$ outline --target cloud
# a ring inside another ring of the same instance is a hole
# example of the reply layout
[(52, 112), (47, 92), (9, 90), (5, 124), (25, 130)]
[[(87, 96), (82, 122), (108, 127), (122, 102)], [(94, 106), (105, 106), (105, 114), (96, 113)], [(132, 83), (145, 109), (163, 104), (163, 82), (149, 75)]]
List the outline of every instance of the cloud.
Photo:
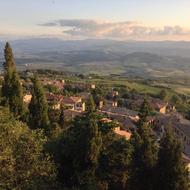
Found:
[(190, 35), (190, 31), (183, 28), (179, 26), (175, 26), (153, 27), (149, 27), (139, 23), (131, 21), (119, 22), (110, 22), (97, 20), (75, 19), (60, 19), (62, 20), (58, 20), (42, 24), (40, 25), (42, 26), (55, 27), (60, 27), (63, 31), (63, 33), (69, 35), (69, 36), (80, 37), (106, 38), (116, 38), (137, 39), (147, 37), (151, 37), (158, 36), (162, 37), (171, 36), (177, 36)]
[(42, 26), (56, 26), (58, 24), (55, 22), (47, 22), (49, 23), (39, 24)]

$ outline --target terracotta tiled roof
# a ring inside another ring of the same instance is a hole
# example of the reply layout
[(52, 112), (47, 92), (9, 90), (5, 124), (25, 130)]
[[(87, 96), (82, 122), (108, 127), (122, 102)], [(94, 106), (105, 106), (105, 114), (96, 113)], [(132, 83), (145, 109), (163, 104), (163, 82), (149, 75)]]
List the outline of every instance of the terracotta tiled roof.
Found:
[(131, 133), (126, 131), (122, 130), (116, 128), (114, 131), (115, 131), (115, 133), (126, 138), (128, 141), (131, 137)]
[(68, 104), (73, 104), (77, 103), (81, 101), (81, 97), (75, 97), (71, 96), (73, 97), (66, 97), (63, 99), (63, 103)]
[(136, 127), (134, 123), (132, 122), (130, 118), (126, 118), (122, 124), (123, 124), (123, 127), (121, 128), (128, 129), (135, 129)]
[(86, 92), (80, 92), (82, 93), (78, 93), (78, 97), (79, 96), (83, 99), (88, 99), (90, 97), (90, 93)]
[(64, 113), (66, 117), (73, 118), (77, 116), (79, 116), (83, 114), (84, 113), (79, 111), (73, 110), (65, 110)]
[(62, 101), (64, 98), (64, 96), (51, 93), (46, 93), (46, 97), (48, 101)]
[[(149, 103), (151, 108), (152, 108), (158, 111), (164, 107), (168, 105), (168, 103), (164, 102), (164, 101), (157, 98), (155, 98), (149, 97), (148, 100)], [(142, 97), (137, 98), (139, 99), (132, 99), (134, 100), (130, 99), (125, 99), (126, 102), (132, 106), (139, 107), (141, 106), (144, 100), (144, 98)]]
[(163, 116), (162, 116), (155, 118), (156, 123), (159, 125), (167, 126), (170, 125), (179, 129), (185, 133), (185, 135), (190, 137), (190, 121), (184, 118), (183, 117), (183, 116), (178, 113), (172, 113), (174, 114), (170, 114)]
[(135, 117), (138, 116), (138, 112), (124, 108), (125, 107), (118, 107), (106, 106), (102, 108), (103, 113), (104, 112), (108, 112), (120, 115), (129, 116)]
[(150, 102), (149, 100), (151, 106), (155, 109), (157, 109), (157, 110), (162, 108), (166, 106), (167, 106), (168, 103), (164, 102), (164, 101), (157, 98), (150, 98)]
[(107, 118), (102, 118), (100, 121), (103, 123), (108, 123), (112, 122), (112, 120)]

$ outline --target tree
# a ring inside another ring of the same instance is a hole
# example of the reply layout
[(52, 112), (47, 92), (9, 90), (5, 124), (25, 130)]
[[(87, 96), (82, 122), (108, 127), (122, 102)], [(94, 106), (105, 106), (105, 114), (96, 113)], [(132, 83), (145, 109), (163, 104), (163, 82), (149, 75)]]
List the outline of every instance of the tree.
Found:
[(181, 102), (181, 98), (177, 95), (174, 94), (171, 98), (171, 102), (176, 105), (179, 105)]
[[(95, 119), (95, 115), (92, 113), (91, 113), (86, 117), (90, 117), (89, 118), (87, 122), (86, 139), (86, 154), (84, 158), (85, 158), (86, 165), (87, 167), (82, 176), (82, 180), (84, 180), (84, 186), (86, 182), (88, 184), (90, 184), (92, 182), (93, 182), (95, 176), (95, 172), (98, 166), (98, 158), (100, 153), (100, 149), (102, 144), (102, 141), (101, 134), (98, 129), (97, 120)], [(86, 180), (88, 176), (90, 180)]]
[(165, 100), (167, 96), (167, 93), (165, 89), (162, 89), (160, 92), (160, 93), (159, 97), (163, 100)]
[(32, 131), (24, 124), (15, 120), (12, 116), (7, 109), (0, 107), (0, 150), (1, 154), (0, 159), (0, 189), (5, 189), (9, 190), (13, 189), (24, 190), (34, 189), (39, 190), (52, 189), (56, 189), (56, 171), (55, 166), (51, 160), (50, 156), (44, 153), (43, 145), (47, 142), (46, 138), (40, 130)]
[(64, 108), (65, 107), (61, 106), (61, 111), (59, 119), (59, 123), (62, 129), (63, 127), (64, 129), (65, 123), (65, 119)]
[(156, 163), (157, 157), (157, 147), (155, 141), (155, 139), (152, 133), (152, 131), (146, 120), (146, 119), (149, 114), (149, 107), (146, 99), (145, 99), (141, 107), (139, 117), (140, 115), (140, 122), (139, 122), (137, 131), (132, 135), (131, 143), (133, 148), (131, 166), (130, 166), (129, 187), (130, 190), (150, 190), (154, 189), (154, 171)]
[(145, 123), (147, 122), (147, 118), (150, 114), (151, 109), (148, 101), (146, 97), (145, 98), (140, 108), (139, 112), (139, 116), (140, 120), (139, 119), (138, 125), (141, 126)]
[[(23, 115), (25, 111), (24, 109), (23, 100), (23, 91), (18, 74), (15, 72), (13, 73), (12, 84), (12, 94), (10, 98), (9, 97), (9, 101), (10, 111), (14, 113), (15, 116), (20, 116), (21, 119), (24, 115)], [(24, 121), (24, 118), (23, 119)]]
[[(108, 184), (107, 185), (109, 190), (126, 190), (127, 188), (128, 179), (129, 175), (129, 168), (131, 153), (131, 147), (129, 142), (125, 139), (121, 137), (116, 135), (112, 127), (110, 129), (110, 125), (112, 125), (116, 127), (118, 127), (117, 123), (112, 122), (110, 123), (106, 123), (100, 128), (103, 135), (102, 136), (102, 146), (99, 158), (99, 164), (97, 172), (98, 179), (103, 182)], [(105, 134), (105, 130), (101, 128), (106, 128), (106, 132)], [(109, 125), (106, 127), (106, 124)]]
[(16, 70), (16, 66), (13, 53), (12, 49), (9, 43), (7, 42), (5, 46), (4, 53), (5, 61), (3, 67), (4, 65), (5, 72), (7, 72), (7, 74), (14, 74), (12, 73)]
[(12, 49), (9, 43), (6, 43), (5, 50), (4, 49), (5, 62), (3, 66), (4, 66), (4, 80), (2, 88), (2, 95), (4, 98), (4, 105), (10, 106), (9, 107), (11, 112), (13, 112), (15, 117), (22, 117), (24, 113), (23, 96), (23, 91), (19, 76), (17, 73), (16, 68), (16, 66), (13, 54)]
[(55, 147), (51, 147), (49, 151), (53, 153), (55, 161), (57, 163), (59, 174), (59, 180), (69, 188), (75, 187), (81, 189), (87, 190), (92, 189), (97, 190), (96, 178), (95, 173), (98, 166), (98, 158), (100, 153), (100, 149), (102, 144), (101, 134), (98, 128), (96, 117), (94, 113), (87, 113), (86, 115), (75, 118), (72, 125), (64, 131), (62, 136), (59, 138), (57, 143), (55, 143)]
[(146, 125), (144, 125), (139, 127), (138, 131), (134, 134), (131, 141), (133, 148), (132, 159), (131, 163), (129, 184), (130, 190), (150, 190), (154, 189), (154, 172), (156, 161), (157, 155), (157, 151), (156, 146), (151, 134), (150, 127)]
[(95, 105), (98, 106), (100, 101), (101, 101), (105, 98), (103, 98), (105, 95), (104, 89), (101, 87), (96, 87), (96, 89), (93, 89), (91, 92)]
[(94, 112), (96, 109), (96, 107), (93, 96), (91, 95), (88, 100), (87, 103), (87, 111), (90, 112)]
[(188, 177), (188, 173), (183, 162), (182, 157), (181, 143), (175, 138), (172, 130), (171, 127), (167, 127), (166, 132), (162, 139), (161, 140), (159, 152), (158, 156), (157, 173), (157, 186), (156, 190), (189, 190), (189, 186), (188, 185), (189, 181)]
[(30, 103), (29, 106), (30, 115), (29, 120), (30, 127), (33, 129), (39, 129), (37, 128), (45, 129), (47, 132), (49, 125), (48, 108), (47, 101), (44, 92), (43, 88), (40, 83), (37, 77), (36, 76), (33, 80), (33, 85), (32, 98)]

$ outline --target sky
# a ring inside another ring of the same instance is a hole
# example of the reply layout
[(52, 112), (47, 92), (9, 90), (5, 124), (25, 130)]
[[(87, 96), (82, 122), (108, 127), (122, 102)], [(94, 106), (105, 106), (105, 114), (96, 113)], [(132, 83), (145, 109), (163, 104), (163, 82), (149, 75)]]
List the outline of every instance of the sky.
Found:
[(190, 0), (0, 0), (0, 39), (10, 38), (45, 37), (53, 37), (65, 39), (84, 39), (89, 38), (125, 40), (185, 40), (190, 41)]

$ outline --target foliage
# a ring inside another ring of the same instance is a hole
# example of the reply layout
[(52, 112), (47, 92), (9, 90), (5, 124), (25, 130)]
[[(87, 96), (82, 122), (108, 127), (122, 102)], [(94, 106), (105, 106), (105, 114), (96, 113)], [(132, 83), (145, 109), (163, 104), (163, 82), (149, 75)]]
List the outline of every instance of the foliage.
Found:
[(189, 185), (188, 173), (183, 162), (182, 157), (181, 143), (174, 137), (173, 132), (170, 126), (166, 129), (166, 133), (161, 140), (159, 152), (158, 156), (157, 173), (157, 186), (156, 190), (187, 190), (190, 188)]
[(53, 85), (48, 84), (43, 87), (48, 91), (48, 92), (56, 94), (60, 92), (59, 91), (58, 87), (57, 87)]
[(145, 98), (140, 108), (139, 112), (139, 116), (140, 120), (139, 119), (138, 125), (142, 126), (143, 124), (147, 122), (147, 118), (150, 114), (151, 110), (149, 103), (146, 97)]
[(66, 130), (60, 138), (58, 143), (56, 144), (56, 148), (51, 148), (54, 154), (54, 158), (59, 167), (59, 177), (61, 182), (65, 184), (70, 188), (76, 186), (84, 189), (88, 189), (96, 184), (95, 177), (95, 172), (97, 168), (98, 161), (98, 157), (102, 141), (101, 140), (101, 134), (98, 129), (97, 122), (94, 113), (89, 113), (85, 116), (76, 118), (74, 121), (72, 126)]
[(4, 80), (2, 88), (2, 95), (4, 98), (4, 105), (10, 106), (9, 107), (11, 112), (13, 112), (14, 116), (23, 118), (22, 117), (24, 113), (23, 96), (23, 91), (19, 76), (17, 73), (16, 68), (16, 66), (13, 54), (11, 47), (9, 43), (6, 43), (5, 50), (4, 49), (5, 62), (3, 66), (4, 66)]
[(87, 102), (86, 107), (87, 111), (90, 112), (94, 112), (96, 108), (95, 102), (94, 101), (93, 96), (90, 96)]
[(37, 77), (36, 76), (33, 80), (33, 84), (32, 97), (31, 101), (29, 105), (30, 116), (29, 119), (30, 127), (33, 129), (37, 129), (39, 128), (47, 130), (49, 125), (48, 108), (47, 101), (45, 96), (44, 91)]
[(180, 100), (181, 101), (179, 96), (175, 95), (174, 94), (171, 98), (171, 102), (174, 104), (180, 104)]
[[(139, 112), (140, 119), (131, 140), (127, 141), (115, 133), (114, 129), (120, 125), (116, 122), (102, 122), (103, 115), (96, 114), (96, 108), (101, 100), (105, 98), (107, 93), (110, 89), (119, 91), (119, 104), (123, 106), (128, 106), (127, 101), (122, 98), (127, 98), (135, 100), (138, 95), (146, 93), (152, 96), (168, 100), (179, 108), (184, 111), (188, 107), (189, 97), (177, 94), (169, 89), (150, 86), (151, 81), (140, 82), (112, 76), (114, 80), (112, 82), (109, 77), (100, 77), (95, 75), (87, 76), (70, 75), (70, 84), (65, 87), (64, 93), (68, 95), (90, 90), (86, 86), (86, 82), (97, 84), (97, 88), (90, 91), (92, 95), (87, 103), (87, 112), (71, 121), (65, 120), (64, 109), (59, 110), (55, 110), (48, 107), (44, 91), (36, 76), (33, 80), (32, 99), (29, 105), (30, 114), (29, 121), (31, 129), (21, 122), (15, 120), (15, 118), (23, 119), (27, 115), (24, 115), (23, 98), (22, 86), (17, 72), (12, 50), (7, 42), (5, 49), (5, 62), (4, 67), (5, 73), (2, 91), (4, 102), (9, 108), (0, 108), (0, 189), (27, 190), (50, 189), (55, 190), (59, 189), (64, 190), (68, 189), (75, 190), (166, 190), (188, 190), (188, 175), (182, 160), (182, 153), (180, 144), (173, 135), (171, 131), (167, 130), (158, 147), (152, 129), (147, 123), (147, 117), (152, 113), (147, 99), (145, 98)], [(63, 72), (49, 71), (38, 71), (39, 73), (47, 75), (55, 79), (59, 73), (62, 76)], [(49, 91), (58, 93), (58, 89), (51, 86), (45, 86)], [(44, 129), (47, 135), (48, 139), (43, 134)], [(73, 84), (75, 79), (78, 85)], [(58, 185), (57, 180), (63, 185)], [(13, 114), (9, 114), (9, 109)], [(53, 155), (47, 154), (47, 151)]]
[(167, 91), (164, 89), (163, 88), (160, 92), (159, 96), (162, 100), (166, 100), (167, 96)]
[(152, 138), (150, 127), (146, 125), (141, 125), (138, 130), (133, 136), (131, 141), (133, 148), (132, 159), (130, 171), (129, 189), (132, 190), (150, 190), (154, 189), (154, 170), (156, 163), (157, 153), (157, 149), (154, 140), (153, 136)]
[(59, 123), (60, 119), (60, 115), (61, 111), (58, 109), (53, 109), (49, 104), (48, 109), (48, 116), (51, 124), (52, 123), (56, 123), (54, 122)]
[(131, 143), (133, 148), (132, 159), (130, 167), (130, 171), (129, 188), (131, 190), (150, 190), (154, 189), (155, 184), (154, 181), (154, 172), (156, 164), (157, 156), (157, 148), (153, 134), (151, 129), (147, 122), (147, 115), (148, 117), (150, 111), (148, 103), (146, 99), (145, 99), (140, 109), (140, 114), (139, 112), (140, 120), (138, 124), (138, 129), (134, 133), (132, 136)]
[(100, 180), (106, 182), (109, 190), (118, 190), (116, 189), (124, 190), (127, 188), (129, 173), (129, 168), (131, 153), (131, 147), (129, 143), (123, 138), (118, 137), (111, 129), (106, 133), (102, 133), (104, 134), (102, 139), (102, 146), (99, 158), (99, 165), (98, 169), (97, 174)]
[(64, 129), (65, 123), (65, 118), (64, 109), (65, 108), (61, 107), (61, 111), (59, 117), (59, 123), (62, 129), (63, 127)]
[(93, 89), (91, 93), (93, 97), (94, 101), (97, 107), (99, 104), (99, 102), (103, 100), (104, 98), (103, 97), (105, 96), (105, 92), (104, 92), (103, 88), (97, 87), (94, 89)]
[[(101, 122), (100, 120), (99, 124), (98, 122), (99, 129), (103, 135), (106, 135), (110, 133), (111, 131), (112, 133), (114, 129), (121, 126), (120, 125), (119, 123), (115, 121), (109, 122)], [(100, 119), (101, 121), (101, 117)]]
[(76, 94), (82, 92), (84, 92), (86, 90), (86, 86), (84, 84), (76, 85), (68, 84), (64, 86), (64, 92), (66, 95), (71, 94)]
[(30, 190), (31, 189), (41, 190), (50, 189), (55, 189), (56, 183), (56, 172), (54, 164), (52, 163), (49, 155), (43, 153), (43, 147), (47, 140), (43, 135), (41, 131), (32, 131), (26, 126), (22, 123), (14, 120), (14, 118), (9, 114), (8, 109), (0, 108), (0, 115), (1, 119), (0, 124), (0, 150), (1, 154), (0, 159), (0, 189)]

